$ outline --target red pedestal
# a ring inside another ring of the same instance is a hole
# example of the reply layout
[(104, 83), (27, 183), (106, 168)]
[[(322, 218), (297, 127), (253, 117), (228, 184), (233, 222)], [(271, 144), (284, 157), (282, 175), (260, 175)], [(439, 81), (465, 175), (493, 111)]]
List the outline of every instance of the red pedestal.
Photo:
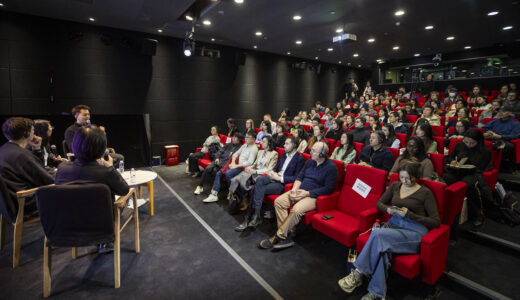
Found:
[(169, 146), (164, 146), (166, 153), (166, 164), (167, 166), (178, 165), (179, 163), (179, 146), (177, 145), (167, 145)]

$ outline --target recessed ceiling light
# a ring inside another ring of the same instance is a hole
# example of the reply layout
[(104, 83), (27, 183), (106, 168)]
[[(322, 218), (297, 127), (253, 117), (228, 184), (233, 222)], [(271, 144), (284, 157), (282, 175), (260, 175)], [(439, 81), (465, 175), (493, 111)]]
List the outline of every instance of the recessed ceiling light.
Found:
[(424, 28), (427, 30), (431, 30), (435, 27), (433, 25), (429, 25)]
[(448, 40), (453, 40), (456, 38), (453, 36), (449, 36), (445, 39)]
[(302, 19), (303, 18), (299, 15), (294, 15), (293, 18), (293, 20), (298, 21)]
[(291, 52), (287, 52), (287, 55), (291, 55)]
[(343, 28), (337, 28), (336, 31), (336, 33), (342, 33), (343, 32)]
[(346, 64), (349, 66), (352, 64), (349, 62)]
[(205, 20), (204, 19), (203, 24), (207, 26), (211, 25), (211, 21), (209, 20)]
[(295, 42), (296, 44), (301, 45), (302, 43), (302, 41), (300, 40), (296, 40)]
[(399, 50), (399, 46), (395, 46), (391, 49), (395, 50)]
[(508, 67), (507, 66), (503, 66), (500, 68), (504, 69)]
[(318, 60), (318, 58), (320, 57), (316, 56), (315, 59)]
[(359, 68), (363, 67), (361, 66), (363, 65), (358, 65)]
[(487, 14), (489, 16), (494, 16), (500, 13), (497, 11), (492, 11)]
[(471, 46), (465, 46), (464, 49), (471, 49)]
[(420, 55), (420, 53), (416, 53), (415, 52), (414, 57), (419, 57)]
[(0, 3), (0, 7), (3, 7), (5, 5), (2, 3)]
[(397, 16), (401, 16), (405, 14), (405, 11), (401, 10), (399, 10), (395, 12), (394, 15)]
[(354, 57), (358, 57), (360, 55), (358, 53), (354, 53), (353, 56)]
[(511, 68), (509, 69), (507, 70), (509, 71), (513, 71), (513, 69)]
[(257, 49), (257, 45), (254, 45), (253, 48), (256, 49)]
[(192, 17), (188, 15), (186, 15), (185, 18), (190, 21), (193, 21), (193, 17)]
[(331, 52), (332, 50), (333, 52), (333, 48), (328, 48), (327, 51)]
[(371, 43), (375, 42), (375, 39), (373, 38), (371, 38), (367, 40), (370, 44)]
[(467, 70), (462, 70), (462, 72), (467, 72)]
[(342, 61), (338, 61), (339, 64), (342, 64)]
[(234, 2), (238, 4), (241, 4), (245, 1), (243, 0), (234, 0)]
[(161, 29), (156, 30), (160, 33), (162, 33), (164, 31)]
[(335, 14), (335, 11), (331, 11), (330, 14), (333, 15)]
[(254, 35), (258, 36), (262, 36), (264, 34), (260, 31), (258, 31), (254, 33), (256, 34)]
[(513, 28), (513, 26), (506, 26), (501, 29), (503, 30), (509, 30)]
[(95, 20), (93, 17), (89, 17), (89, 21), (92, 22), (96, 21)]

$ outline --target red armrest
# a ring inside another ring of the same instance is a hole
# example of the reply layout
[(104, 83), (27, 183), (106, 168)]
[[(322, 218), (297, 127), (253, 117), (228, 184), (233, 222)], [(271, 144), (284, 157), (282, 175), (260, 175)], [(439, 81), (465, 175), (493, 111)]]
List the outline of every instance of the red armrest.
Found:
[(439, 228), (432, 229), (423, 237), (421, 242), (420, 257), (423, 281), (428, 284), (433, 285), (444, 272), (445, 268), (449, 243), (450, 228), (448, 226), (441, 224)]
[(359, 221), (359, 232), (361, 233), (366, 231), (373, 226), (378, 216), (379, 211), (378, 211), (377, 207), (373, 207), (371, 208), (360, 212), (358, 219)]
[(330, 195), (320, 196), (317, 198), (317, 202), (316, 207), (317, 212), (322, 212), (332, 210), (336, 207), (336, 203), (338, 198), (339, 198), (339, 192), (335, 192)]
[(441, 223), (446, 224), (451, 226), (454, 220), (455, 216), (459, 214), (462, 210), (463, 202), (467, 189), (467, 186), (464, 182), (460, 181), (446, 187), (445, 192), (446, 190), (446, 199), (450, 199), (446, 203), (448, 204), (444, 208), (444, 213), (443, 220), (441, 220)]
[(285, 188), (284, 192), (287, 192), (291, 190), (294, 184), (295, 183), (288, 183), (290, 184), (285, 184)]
[(517, 164), (520, 163), (520, 139), (513, 139), (515, 140), (511, 140), (511, 142), (514, 146), (515, 147), (516, 159), (515, 163)]
[(492, 191), (496, 190), (495, 189), (495, 186), (497, 182), (498, 176), (498, 170), (496, 169), (492, 169), (492, 170), (484, 172), (483, 173), (482, 175), (486, 182), (489, 186)]

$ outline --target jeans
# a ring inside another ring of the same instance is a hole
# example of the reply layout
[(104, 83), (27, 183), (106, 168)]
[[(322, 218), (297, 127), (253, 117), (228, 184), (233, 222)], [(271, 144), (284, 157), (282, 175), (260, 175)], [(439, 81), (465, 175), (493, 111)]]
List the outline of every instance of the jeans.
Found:
[(263, 176), (257, 178), (255, 185), (252, 192), (252, 200), (250, 206), (259, 212), (262, 206), (263, 199), (265, 195), (278, 195), (284, 192), (284, 184), (278, 181), (274, 181), (268, 176)]
[(199, 171), (198, 160), (203, 158), (205, 157), (205, 153), (203, 152), (195, 152), (190, 155), (188, 159), (189, 167), (189, 172), (194, 173)]
[(468, 212), (470, 220), (474, 220), (479, 216), (484, 215), (484, 209), (485, 205), (493, 202), (493, 196), (492, 192), (487, 183), (481, 174), (477, 173), (464, 176), (459, 176), (452, 173), (448, 172), (444, 174), (444, 178), (447, 184), (450, 185), (458, 181), (461, 181), (467, 184), (468, 187), (466, 195), (468, 200)]
[(387, 289), (386, 280), (392, 254), (414, 254), (419, 253), (421, 240), (428, 230), (425, 226), (410, 219), (398, 215), (394, 215), (387, 223), (395, 228), (381, 228), (373, 231), (370, 236), (366, 244), (354, 263), (354, 265), (359, 272), (363, 274), (372, 276), (368, 286), (368, 291), (380, 298), (385, 297)]
[(201, 179), (199, 185), (200, 186), (202, 187), (206, 181), (209, 181), (210, 177), (211, 176), (213, 172), (217, 172), (221, 167), (214, 162), (212, 162), (209, 166), (205, 168), (202, 174)]
[[(242, 172), (243, 168), (233, 168), (235, 169), (230, 169), (225, 173), (225, 177), (228, 182), (231, 182), (231, 179), (237, 175), (241, 172)], [(219, 170), (216, 174), (213, 186), (213, 190), (217, 192), (219, 192), (221, 188), (221, 182), (222, 172)]]

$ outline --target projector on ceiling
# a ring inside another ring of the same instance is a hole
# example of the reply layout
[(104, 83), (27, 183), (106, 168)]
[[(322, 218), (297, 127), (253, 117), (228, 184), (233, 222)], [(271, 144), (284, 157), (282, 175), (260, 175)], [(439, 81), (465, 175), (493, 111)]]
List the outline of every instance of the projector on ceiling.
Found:
[(353, 42), (357, 41), (357, 36), (354, 34), (345, 33), (345, 34), (338, 35), (333, 37), (333, 43), (338, 43), (346, 41), (347, 42)]

